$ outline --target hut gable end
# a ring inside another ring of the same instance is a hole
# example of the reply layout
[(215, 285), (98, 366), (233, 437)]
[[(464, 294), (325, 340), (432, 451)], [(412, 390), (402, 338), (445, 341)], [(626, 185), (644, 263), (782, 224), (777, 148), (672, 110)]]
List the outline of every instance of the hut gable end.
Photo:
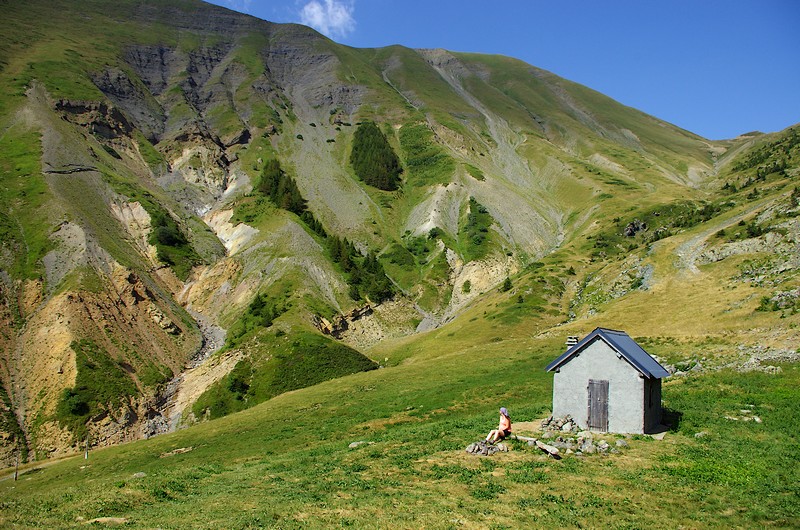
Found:
[(647, 432), (660, 424), (661, 414), (661, 378), (670, 374), (625, 332), (598, 328), (579, 341), (548, 365), (546, 370), (554, 373), (553, 396), (553, 416), (563, 417), (568, 414), (580, 425), (593, 430), (634, 433)]
[(644, 376), (650, 378), (661, 378), (666, 377), (670, 374), (654, 359), (645, 351), (625, 332), (601, 328), (596, 329), (548, 365), (545, 371), (555, 371), (568, 362), (596, 340), (600, 339), (619, 354), (632, 366)]

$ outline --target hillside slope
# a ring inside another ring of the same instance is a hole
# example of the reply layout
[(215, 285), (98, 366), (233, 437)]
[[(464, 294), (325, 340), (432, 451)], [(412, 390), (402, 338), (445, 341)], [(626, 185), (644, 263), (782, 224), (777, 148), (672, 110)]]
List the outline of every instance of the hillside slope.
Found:
[[(147, 437), (202, 419), (241, 410), (283, 392), (402, 359), (421, 348), (448, 322), (484, 312), (514, 322), (533, 316), (530, 334), (602, 312), (622, 321), (664, 287), (663, 307), (683, 302), (677, 278), (729, 256), (794, 247), (793, 206), (781, 205), (796, 175), (796, 146), (790, 133), (712, 143), (552, 74), (510, 58), (402, 48), (354, 49), (339, 45), (304, 26), (273, 24), (197, 1), (36, 1), (4, 4), (5, 29), (0, 39), (0, 170), (4, 181), (1, 211), (0, 296), (3, 462), (10, 463), (16, 450), (37, 459), (77, 449)], [(372, 121), (402, 168), (399, 188), (388, 191), (369, 185), (351, 166), (351, 153), (363, 147), (354, 132)], [(710, 230), (683, 242), (681, 232), (702, 223), (726, 229), (757, 214), (759, 230), (735, 233), (761, 238), (762, 244), (710, 238)], [(748, 298), (732, 297), (733, 315), (746, 315), (759, 295), (785, 300), (794, 277), (748, 287)], [(515, 286), (497, 306), (491, 310), (485, 300), (510, 276)], [(665, 268), (673, 248), (684, 269)], [(786, 150), (781, 163), (759, 152)], [(795, 269), (788, 250), (779, 265)], [(786, 217), (786, 227), (769, 221), (777, 215)], [(679, 323), (700, 325), (691, 314)]]

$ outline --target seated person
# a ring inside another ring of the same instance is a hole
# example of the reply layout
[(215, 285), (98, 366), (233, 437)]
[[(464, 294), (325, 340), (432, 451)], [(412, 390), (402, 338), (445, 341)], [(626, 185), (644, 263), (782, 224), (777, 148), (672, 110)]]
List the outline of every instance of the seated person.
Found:
[(511, 434), (511, 421), (506, 408), (501, 406), (500, 411), (500, 416), (498, 428), (490, 432), (486, 439), (487, 442), (494, 443), (507, 437)]

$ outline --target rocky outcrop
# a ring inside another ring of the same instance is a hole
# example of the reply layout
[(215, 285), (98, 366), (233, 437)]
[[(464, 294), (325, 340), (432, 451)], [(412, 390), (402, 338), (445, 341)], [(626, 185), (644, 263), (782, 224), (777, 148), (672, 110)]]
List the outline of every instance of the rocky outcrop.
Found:
[(635, 219), (635, 220), (629, 223), (626, 226), (623, 231), (623, 235), (627, 237), (634, 237), (638, 233), (647, 230), (647, 224), (639, 219)]
[(131, 79), (125, 71), (119, 68), (107, 68), (106, 70), (94, 75), (93, 80), (96, 86), (105, 94), (107, 98), (124, 111), (134, 126), (143, 133), (146, 138), (155, 143), (163, 136), (166, 118), (163, 108), (146, 90), (140, 81)]
[(74, 346), (76, 341), (89, 340), (124, 369), (135, 382), (141, 393), (108, 405), (88, 420), (90, 443), (94, 446), (104, 446), (143, 437), (143, 426), (153, 406), (148, 401), (157, 388), (139, 378), (154, 366), (166, 373), (176, 373), (182, 368), (187, 348), (192, 348), (194, 331), (147, 285), (134, 273), (114, 264), (112, 273), (103, 281), (104, 287), (97, 292), (66, 292), (39, 301), (17, 338), (15, 350), (9, 361), (10, 392), (15, 408), (24, 420), (28, 447), (37, 458), (62, 454), (75, 450), (79, 441), (53, 418), (63, 390), (74, 386), (78, 374)]
[(138, 201), (130, 202), (119, 198), (110, 204), (111, 211), (122, 224), (130, 236), (132, 241), (144, 256), (145, 256), (154, 264), (158, 263), (156, 248), (150, 244), (151, 218), (149, 214)]
[(343, 333), (347, 331), (351, 325), (362, 318), (373, 314), (373, 309), (369, 303), (364, 306), (355, 308), (348, 313), (335, 316), (331, 321), (319, 315), (314, 315), (312, 321), (317, 328), (324, 334), (330, 335), (336, 338), (341, 338)]
[(402, 296), (373, 306), (363, 306), (350, 312), (348, 316), (339, 317), (339, 322), (334, 321), (330, 329), (332, 334), (347, 344), (359, 350), (365, 350), (389, 338), (397, 338), (413, 334), (415, 330), (414, 323), (420, 318), (420, 313), (412, 302)]
[(476, 455), (485, 456), (491, 456), (499, 452), (508, 452), (509, 449), (507, 445), (503, 443), (492, 444), (485, 441), (479, 441), (471, 444), (466, 447), (465, 452)]
[(61, 113), (66, 120), (85, 128), (92, 134), (107, 139), (112, 139), (129, 136), (133, 130), (133, 126), (129, 122), (125, 115), (117, 108), (102, 102), (67, 100), (63, 99), (55, 102), (55, 109)]
[(234, 255), (246, 246), (260, 231), (244, 223), (231, 224), (230, 220), (233, 215), (233, 210), (218, 210), (207, 215), (204, 220), (220, 239), (228, 252), (229, 255)]

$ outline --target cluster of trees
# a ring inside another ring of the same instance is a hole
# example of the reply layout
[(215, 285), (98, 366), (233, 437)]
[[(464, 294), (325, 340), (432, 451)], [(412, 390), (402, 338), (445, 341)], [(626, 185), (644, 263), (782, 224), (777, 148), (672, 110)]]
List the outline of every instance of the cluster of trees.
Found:
[(800, 145), (800, 129), (793, 128), (788, 130), (784, 136), (753, 151), (739, 161), (733, 168), (736, 171), (742, 171), (762, 165), (769, 161), (774, 161), (779, 158), (790, 158), (796, 154), (796, 146)]
[(357, 176), (366, 183), (381, 190), (390, 191), (396, 190), (399, 186), (400, 181), (399, 176), (402, 171), (399, 160), (385, 136), (380, 130), (375, 123), (367, 121), (360, 124), (354, 135), (352, 152), (350, 158), (350, 162)]
[(288, 310), (287, 306), (273, 301), (265, 294), (258, 294), (249, 305), (247, 310), (242, 316), (230, 329), (228, 333), (227, 340), (229, 346), (234, 347), (238, 345), (242, 337), (250, 331), (258, 327), (269, 328), (273, 323), (275, 319)]
[[(753, 150), (737, 162), (733, 167), (734, 171), (745, 171), (755, 168), (755, 172), (749, 176), (737, 187), (737, 182), (726, 182), (722, 189), (731, 193), (735, 193), (758, 182), (766, 182), (768, 176), (775, 174), (782, 178), (787, 176), (786, 169), (792, 166), (800, 153), (800, 128), (791, 128), (782, 137)], [(758, 192), (754, 191), (746, 197), (752, 199), (758, 196)]]
[(467, 222), (464, 228), (468, 246), (468, 251), (465, 253), (468, 260), (473, 260), (481, 257), (485, 254), (488, 240), (488, 231), (493, 221), (493, 219), (486, 208), (476, 201), (474, 197), (470, 197), (469, 202), (469, 210)]
[(324, 239), (328, 236), (322, 225), (307, 207), (307, 202), (302, 195), (294, 179), (283, 171), (277, 159), (270, 159), (264, 165), (261, 172), (261, 176), (256, 190), (268, 198), (276, 206), (296, 214), (303, 220), (310, 229)]
[(299, 190), (293, 178), (288, 175), (281, 169), (280, 162), (276, 159), (269, 159), (263, 166), (257, 189), (260, 193), (268, 197), (276, 206), (302, 216), (307, 208), (306, 202)]
[(178, 247), (183, 245), (188, 244), (188, 240), (180, 230), (176, 222), (169, 215), (164, 212), (158, 212), (151, 217), (151, 226), (152, 230), (151, 235), (152, 244), (174, 247)]
[(192, 267), (202, 261), (200, 257), (193, 248), (185, 235), (180, 229), (176, 221), (165, 211), (160, 208), (151, 207), (148, 211), (151, 215), (151, 231), (148, 242), (156, 247), (158, 260), (172, 267), (178, 278), (185, 279), (188, 275)]
[(743, 239), (759, 237), (773, 230), (773, 227), (769, 226), (760, 226), (755, 219), (748, 222), (741, 220), (733, 230), (727, 231), (723, 228), (716, 232), (715, 236), (721, 239), (725, 239), (730, 242)]
[(331, 258), (341, 266), (348, 275), (350, 287), (349, 296), (355, 300), (359, 300), (366, 296), (375, 304), (391, 298), (394, 294), (395, 290), (393, 285), (387, 276), (382, 265), (374, 253), (368, 252), (365, 257), (360, 254), (351, 242), (344, 238), (341, 239), (335, 236), (329, 236), (327, 240), (327, 249)]
[[(359, 300), (366, 296), (375, 303), (390, 299), (394, 294), (394, 288), (377, 257), (371, 252), (364, 256), (360, 254), (352, 243), (347, 240), (328, 234), (322, 225), (307, 208), (307, 203), (300, 192), (293, 178), (285, 173), (277, 160), (272, 159), (265, 163), (257, 189), (261, 193), (269, 198), (275, 205), (298, 215), (309, 228), (325, 240), (325, 246), (332, 260), (340, 265), (348, 276), (350, 287), (350, 295), (353, 300)], [(271, 323), (263, 327), (268, 327)]]

